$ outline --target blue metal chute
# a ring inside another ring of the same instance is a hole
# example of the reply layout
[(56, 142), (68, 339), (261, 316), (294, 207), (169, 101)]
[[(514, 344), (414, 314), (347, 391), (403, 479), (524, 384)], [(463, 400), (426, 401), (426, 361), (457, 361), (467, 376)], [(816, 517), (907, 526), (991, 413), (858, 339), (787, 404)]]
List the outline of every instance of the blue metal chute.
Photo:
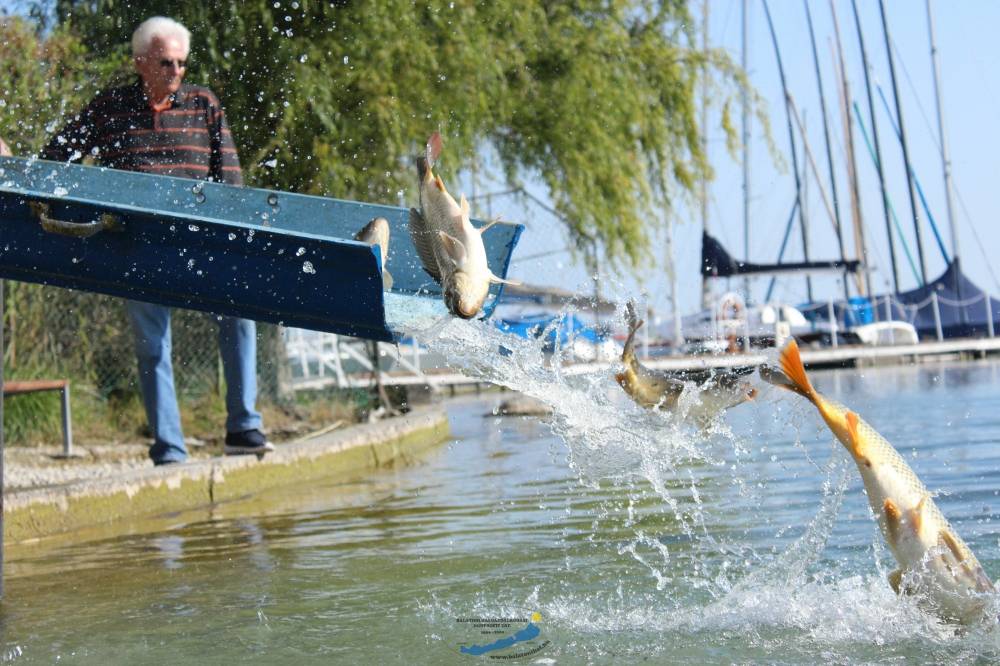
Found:
[[(0, 277), (65, 287), (292, 326), (387, 341), (400, 338), (399, 326), (415, 313), (446, 316), (438, 285), (423, 270), (406, 228), (409, 211), (401, 208), (147, 174), (18, 158), (0, 158)], [(381, 215), (390, 223), (389, 268), (395, 279), (390, 293), (383, 290), (379, 252), (350, 238), (368, 221)], [(506, 278), (512, 252), (523, 226), (499, 223), (483, 235), (489, 262), (494, 274)], [(502, 286), (494, 287), (483, 309), (488, 317), (495, 306)]]

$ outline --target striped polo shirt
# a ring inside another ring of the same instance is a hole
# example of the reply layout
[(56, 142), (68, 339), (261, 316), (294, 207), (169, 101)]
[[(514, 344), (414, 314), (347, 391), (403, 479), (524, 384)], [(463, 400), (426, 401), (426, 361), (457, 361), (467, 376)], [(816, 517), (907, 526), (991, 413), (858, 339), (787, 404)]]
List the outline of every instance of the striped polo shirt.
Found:
[(238, 155), (219, 100), (208, 88), (183, 84), (163, 110), (153, 110), (145, 94), (140, 79), (133, 84), (104, 90), (79, 114), (51, 139), (40, 154), (41, 158), (59, 161), (79, 161), (89, 155), (99, 164), (111, 168), (242, 185), (243, 181)]

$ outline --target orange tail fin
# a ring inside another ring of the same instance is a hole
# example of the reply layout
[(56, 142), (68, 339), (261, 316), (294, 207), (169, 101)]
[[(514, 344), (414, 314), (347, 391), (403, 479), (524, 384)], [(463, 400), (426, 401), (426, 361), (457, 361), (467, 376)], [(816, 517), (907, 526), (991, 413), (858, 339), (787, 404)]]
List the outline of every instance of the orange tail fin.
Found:
[(427, 140), (426, 149), (426, 157), (431, 166), (435, 165), (442, 151), (443, 145), (442, 137), (439, 132), (435, 131)]
[(797, 343), (793, 338), (785, 347), (781, 353), (779, 359), (780, 367), (792, 384), (786, 387), (814, 402), (816, 401), (816, 394), (806, 374)]

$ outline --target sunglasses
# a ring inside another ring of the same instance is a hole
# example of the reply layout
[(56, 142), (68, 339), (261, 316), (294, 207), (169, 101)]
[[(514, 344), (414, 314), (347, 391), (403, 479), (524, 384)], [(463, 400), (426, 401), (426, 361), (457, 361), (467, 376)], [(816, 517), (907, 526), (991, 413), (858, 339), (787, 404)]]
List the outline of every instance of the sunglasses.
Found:
[(163, 59), (159, 61), (160, 66), (164, 68), (169, 68), (175, 64), (179, 69), (186, 69), (186, 60), (179, 60)]

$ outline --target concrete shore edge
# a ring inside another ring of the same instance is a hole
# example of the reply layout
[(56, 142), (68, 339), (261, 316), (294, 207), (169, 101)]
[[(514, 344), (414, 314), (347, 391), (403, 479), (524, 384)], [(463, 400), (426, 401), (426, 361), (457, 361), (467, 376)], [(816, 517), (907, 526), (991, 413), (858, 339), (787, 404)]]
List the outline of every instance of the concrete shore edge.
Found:
[(192, 509), (252, 495), (265, 489), (317, 479), (349, 475), (380, 467), (409, 463), (422, 451), (442, 443), (451, 435), (447, 415), (441, 407), (420, 408), (402, 416), (371, 424), (359, 424), (322, 435), (277, 446), (277, 450), (259, 460), (254, 456), (218, 457), (175, 465), (124, 472), (119, 477), (82, 480), (54, 486), (10, 491), (3, 497), (4, 541), (13, 545), (101, 524)]

